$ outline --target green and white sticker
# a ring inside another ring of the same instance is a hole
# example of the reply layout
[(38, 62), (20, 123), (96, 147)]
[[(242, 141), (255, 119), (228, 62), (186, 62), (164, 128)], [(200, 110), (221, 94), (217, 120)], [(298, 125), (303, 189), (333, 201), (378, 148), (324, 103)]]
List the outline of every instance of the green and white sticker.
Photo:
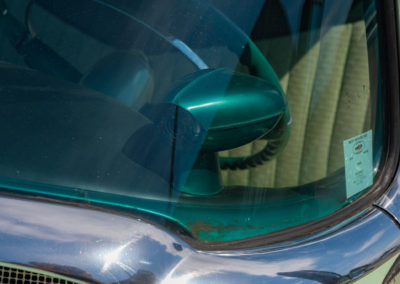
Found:
[(367, 132), (343, 141), (345, 165), (346, 193), (347, 198), (348, 198), (370, 186), (373, 184), (373, 166), (372, 130), (367, 131)]

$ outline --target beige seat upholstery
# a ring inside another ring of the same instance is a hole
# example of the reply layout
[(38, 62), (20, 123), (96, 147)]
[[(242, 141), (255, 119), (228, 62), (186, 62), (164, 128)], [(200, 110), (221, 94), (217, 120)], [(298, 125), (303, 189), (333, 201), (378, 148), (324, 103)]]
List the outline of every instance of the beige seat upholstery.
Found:
[[(369, 128), (370, 122), (368, 63), (364, 21), (332, 27), (321, 36), (321, 40), (300, 56), (295, 55), (295, 51), (306, 35), (300, 34), (297, 43), (294, 37), (285, 37), (261, 40), (256, 43), (274, 67), (278, 69), (282, 86), (287, 95), (293, 119), (293, 125), (290, 140), (284, 151), (274, 160), (250, 170), (223, 171), (223, 182), (227, 185), (238, 185), (264, 187), (284, 187), (307, 183), (325, 177), (344, 166), (342, 141), (358, 134)], [(89, 38), (70, 27), (44, 14), (42, 17), (49, 17), (51, 24), (39, 28), (44, 35), (50, 34), (48, 44), (53, 47), (57, 46), (61, 55), (85, 73), (100, 59), (111, 52), (110, 48)], [(149, 56), (150, 62), (154, 69), (154, 77), (163, 79), (156, 82), (154, 97), (163, 96), (178, 79), (191, 72), (192, 65), (176, 51), (176, 54), (153, 56)], [(245, 156), (258, 151), (265, 145), (266, 141), (257, 141), (249, 145), (223, 153), (221, 155), (236, 156)], [(0, 35), (0, 48), (7, 57), (7, 61), (23, 65), (23, 61), (4, 37)], [(230, 57), (226, 50), (221, 50), (220, 67), (235, 61), (234, 56)], [(25, 6), (24, 2), (8, 1), (11, 9), (15, 10)], [(201, 56), (205, 56), (209, 53), (205, 49)], [(272, 62), (277, 60), (275, 54), (280, 54), (278, 62)]]
[[(344, 166), (343, 149), (343, 140), (359, 134), (369, 128), (369, 77), (366, 39), (364, 22), (357, 22), (330, 28), (322, 37), (320, 41), (315, 44), (302, 56), (296, 60), (292, 67), (280, 78), (282, 86), (287, 95), (293, 119), (293, 125), (290, 139), (285, 149), (276, 159), (265, 164), (249, 170), (226, 170), (223, 174), (223, 184), (265, 187), (285, 187), (308, 183), (323, 178)], [(257, 152), (265, 145), (266, 141), (255, 141), (257, 142), (220, 154), (230, 156), (242, 156)], [(267, 58), (274, 53), (274, 49), (282, 49), (282, 37), (270, 40), (258, 41), (258, 45)], [(288, 56), (294, 56), (294, 51), (288, 51)]]

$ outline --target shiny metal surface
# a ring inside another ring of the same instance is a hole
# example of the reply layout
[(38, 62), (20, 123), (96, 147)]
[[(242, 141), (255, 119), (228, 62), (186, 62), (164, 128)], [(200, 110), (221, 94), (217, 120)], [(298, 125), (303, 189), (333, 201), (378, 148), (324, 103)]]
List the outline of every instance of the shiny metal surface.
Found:
[(366, 211), (353, 220), (310, 238), (290, 244), (248, 250), (216, 252), (197, 251), (175, 236), (150, 224), (135, 219), (99, 211), (29, 200), (0, 197), (0, 261), (13, 262), (71, 275), (93, 282), (115, 283), (127, 281), (149, 283), (159, 282), (164, 283), (254, 283), (259, 282), (285, 283), (314, 282), (329, 283), (358, 278), (392, 256), (400, 247), (400, 232), (397, 225), (388, 216), (378, 209), (372, 208)]
[(381, 208), (387, 212), (389, 214), (400, 224), (400, 169), (398, 169), (395, 177), (389, 189), (375, 204), (377, 206)]

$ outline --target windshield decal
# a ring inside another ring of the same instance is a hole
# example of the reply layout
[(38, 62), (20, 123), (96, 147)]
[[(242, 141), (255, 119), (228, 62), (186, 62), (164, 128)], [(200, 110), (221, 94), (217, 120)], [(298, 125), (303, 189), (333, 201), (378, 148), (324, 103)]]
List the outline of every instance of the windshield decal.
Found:
[(367, 131), (367, 132), (343, 141), (345, 165), (346, 193), (347, 198), (365, 189), (373, 184), (373, 175), (372, 142), (372, 130)]

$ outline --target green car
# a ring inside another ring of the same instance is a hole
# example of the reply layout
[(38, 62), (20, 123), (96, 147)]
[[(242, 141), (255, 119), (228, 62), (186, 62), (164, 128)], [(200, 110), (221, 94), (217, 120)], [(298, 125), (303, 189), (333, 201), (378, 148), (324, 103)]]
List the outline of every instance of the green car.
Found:
[(400, 143), (398, 1), (350, 0), (67, 0), (0, 0), (0, 283), (346, 283), (356, 281), (363, 283), (388, 283), (395, 278), (400, 266), (400, 177), (398, 171)]

